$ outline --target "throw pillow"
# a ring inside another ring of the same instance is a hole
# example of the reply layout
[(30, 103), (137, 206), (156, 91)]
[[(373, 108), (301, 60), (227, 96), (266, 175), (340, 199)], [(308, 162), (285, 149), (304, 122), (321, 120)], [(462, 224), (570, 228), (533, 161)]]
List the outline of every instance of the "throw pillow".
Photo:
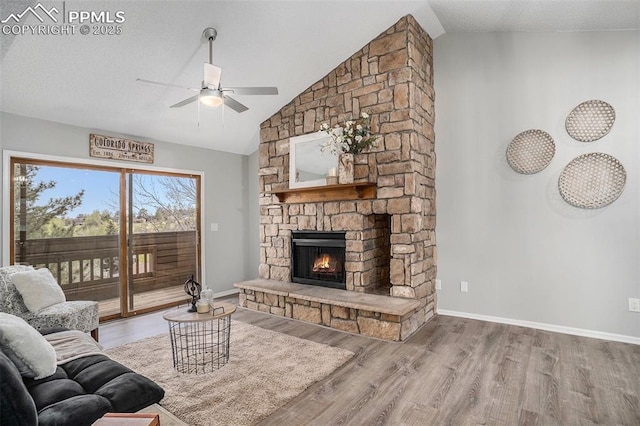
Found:
[(50, 376), (56, 372), (56, 354), (54, 348), (41, 334), (22, 319), (13, 315), (5, 313), (0, 313), (0, 345), (4, 353), (14, 362), (21, 372), (23, 376), (39, 379)]
[(36, 313), (42, 309), (58, 303), (65, 302), (66, 298), (62, 289), (58, 284), (48, 268), (37, 269), (37, 270), (14, 273), (11, 277), (16, 288), (21, 295), (26, 306), (31, 312)]

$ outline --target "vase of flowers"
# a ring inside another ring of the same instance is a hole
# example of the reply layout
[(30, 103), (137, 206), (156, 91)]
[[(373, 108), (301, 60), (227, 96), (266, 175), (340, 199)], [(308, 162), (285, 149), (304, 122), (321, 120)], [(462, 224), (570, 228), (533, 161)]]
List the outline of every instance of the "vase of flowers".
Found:
[(370, 115), (363, 111), (359, 118), (354, 120), (352, 119), (345, 121), (344, 125), (337, 125), (331, 129), (327, 123), (323, 123), (320, 128), (320, 132), (325, 132), (331, 136), (329, 140), (323, 144), (321, 149), (323, 152), (328, 151), (333, 154), (338, 156), (338, 183), (342, 184), (353, 183), (354, 169), (354, 155), (376, 146), (376, 137), (371, 135)]

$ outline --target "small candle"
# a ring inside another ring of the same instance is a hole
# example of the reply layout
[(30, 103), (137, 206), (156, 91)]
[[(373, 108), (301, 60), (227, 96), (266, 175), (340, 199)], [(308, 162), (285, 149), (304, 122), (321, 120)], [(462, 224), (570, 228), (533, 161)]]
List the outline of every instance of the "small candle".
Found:
[(207, 301), (200, 299), (196, 304), (197, 313), (205, 313), (209, 312), (209, 304)]
[(337, 169), (335, 168), (330, 168), (329, 170), (328, 168), (327, 176), (336, 176), (337, 174)]

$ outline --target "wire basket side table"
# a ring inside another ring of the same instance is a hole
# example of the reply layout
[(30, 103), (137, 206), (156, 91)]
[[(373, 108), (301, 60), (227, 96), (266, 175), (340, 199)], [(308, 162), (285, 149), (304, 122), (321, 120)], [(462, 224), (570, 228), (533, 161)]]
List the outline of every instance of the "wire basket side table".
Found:
[(168, 322), (172, 351), (174, 368), (181, 373), (192, 373), (196, 374), (209, 372), (223, 367), (229, 361), (231, 314), (235, 312), (236, 306), (229, 303), (214, 304), (213, 310), (208, 313), (187, 312), (182, 309), (167, 311), (162, 317)]

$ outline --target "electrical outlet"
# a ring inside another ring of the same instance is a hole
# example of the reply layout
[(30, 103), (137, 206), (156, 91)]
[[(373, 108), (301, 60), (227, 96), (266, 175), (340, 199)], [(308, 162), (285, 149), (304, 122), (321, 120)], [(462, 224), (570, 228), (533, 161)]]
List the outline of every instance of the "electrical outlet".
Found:
[(437, 290), (441, 290), (442, 288), (442, 284), (440, 279), (436, 279), (435, 282), (435, 289)]
[(629, 302), (628, 300), (629, 306), (629, 311), (634, 312), (640, 312), (640, 299), (638, 298), (629, 298)]
[(466, 281), (461, 281), (460, 284), (460, 291), (463, 292), (468, 292), (468, 282)]
[(219, 229), (218, 223), (211, 223), (210, 226), (210, 230), (213, 232), (217, 232)]

